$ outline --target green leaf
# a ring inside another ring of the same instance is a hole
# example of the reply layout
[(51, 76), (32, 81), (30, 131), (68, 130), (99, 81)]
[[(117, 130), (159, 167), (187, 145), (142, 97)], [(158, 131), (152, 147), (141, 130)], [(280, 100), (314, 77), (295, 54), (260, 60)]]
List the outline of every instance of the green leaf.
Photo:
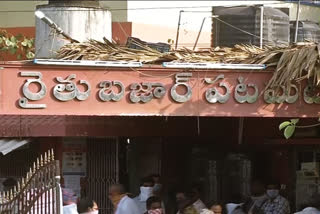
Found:
[(10, 49), (8, 47), (4, 47), (0, 49), (0, 51), (6, 51)]
[(283, 122), (279, 125), (279, 130), (281, 130), (291, 124), (291, 122), (287, 121)]
[(17, 39), (13, 36), (11, 36), (10, 39), (11, 42), (15, 43)]
[(6, 46), (12, 46), (12, 42), (8, 39), (5, 39), (5, 42)]
[(35, 56), (33, 52), (28, 52), (26, 55), (27, 58), (30, 59), (34, 58)]
[(296, 124), (299, 122), (299, 119), (291, 119), (291, 123), (295, 125)]
[(28, 40), (28, 44), (27, 42), (29, 48), (32, 48), (34, 44), (34, 40), (30, 39), (32, 40)]
[(291, 126), (288, 126), (285, 128), (284, 135), (286, 139), (289, 139), (293, 134), (295, 130), (295, 126), (293, 125), (289, 125)]
[(25, 39), (22, 43), (21, 41), (21, 45), (25, 47), (28, 46), (28, 41)]
[(10, 54), (14, 55), (16, 53), (17, 49), (15, 48), (10, 48), (9, 51)]
[(17, 57), (18, 60), (21, 60), (22, 59), (22, 55), (20, 54), (18, 54)]
[(320, 102), (320, 97), (316, 96), (318, 97), (313, 98), (314, 103), (319, 104)]

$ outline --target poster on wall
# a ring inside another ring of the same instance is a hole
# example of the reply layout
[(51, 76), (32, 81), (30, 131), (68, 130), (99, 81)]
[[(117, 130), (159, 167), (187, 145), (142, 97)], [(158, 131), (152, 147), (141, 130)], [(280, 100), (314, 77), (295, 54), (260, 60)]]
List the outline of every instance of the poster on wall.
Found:
[(86, 172), (86, 151), (87, 153), (86, 143), (85, 139), (77, 138), (76, 139), (72, 138), (73, 139), (67, 139), (64, 141), (63, 150), (63, 163), (62, 170), (63, 168), (63, 173), (81, 174), (81, 175), (85, 176)]
[(75, 152), (69, 151), (67, 152), (63, 152), (63, 172), (66, 173), (71, 173), (71, 172), (79, 174), (86, 174), (86, 154), (85, 152), (73, 151)]
[(68, 138), (64, 140), (63, 149), (63, 155), (62, 168), (65, 188), (67, 188), (71, 189), (76, 193), (78, 197), (80, 197), (81, 191), (81, 187), (80, 182), (81, 178), (85, 177), (86, 175), (86, 169), (87, 165), (86, 156), (87, 151), (86, 144), (86, 140), (81, 138)]

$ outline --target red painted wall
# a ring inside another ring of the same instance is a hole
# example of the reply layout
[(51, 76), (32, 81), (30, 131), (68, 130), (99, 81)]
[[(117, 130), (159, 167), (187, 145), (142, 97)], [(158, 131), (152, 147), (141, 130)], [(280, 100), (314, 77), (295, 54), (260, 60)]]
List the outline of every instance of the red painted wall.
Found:
[(128, 38), (128, 37), (132, 36), (132, 23), (130, 22), (113, 22), (112, 25), (112, 39), (117, 43), (123, 45), (125, 45)]

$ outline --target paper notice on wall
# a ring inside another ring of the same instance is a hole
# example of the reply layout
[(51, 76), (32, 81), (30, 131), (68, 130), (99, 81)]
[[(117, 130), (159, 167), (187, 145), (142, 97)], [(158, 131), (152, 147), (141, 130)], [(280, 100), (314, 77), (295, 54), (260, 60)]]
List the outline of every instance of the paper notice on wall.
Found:
[(78, 197), (80, 197), (81, 191), (80, 180), (81, 176), (79, 175), (64, 175), (64, 184), (66, 188), (71, 189), (75, 192)]
[(86, 172), (86, 153), (82, 152), (63, 152), (63, 171), (64, 173), (68, 173), (72, 172), (75, 173), (82, 174)]
[(63, 152), (62, 169), (64, 174), (78, 174), (85, 175), (86, 173), (86, 142), (82, 139), (65, 139), (63, 146)]

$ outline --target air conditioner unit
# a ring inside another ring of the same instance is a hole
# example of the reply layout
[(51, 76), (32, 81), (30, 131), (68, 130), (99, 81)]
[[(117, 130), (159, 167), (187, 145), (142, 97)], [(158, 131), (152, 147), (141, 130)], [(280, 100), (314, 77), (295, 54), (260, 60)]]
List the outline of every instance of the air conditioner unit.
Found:
[(304, 171), (300, 170), (302, 171), (297, 171), (297, 182), (300, 183), (304, 183), (308, 181), (312, 181), (309, 179), (319, 178), (319, 173), (317, 171), (311, 170), (306, 170)]
[(317, 162), (305, 162), (301, 163), (301, 170), (304, 171), (312, 171), (316, 170), (314, 171), (319, 171), (319, 163)]
[(307, 179), (318, 178), (319, 176), (319, 167), (318, 163), (302, 163), (302, 169), (299, 171), (297, 171), (297, 178), (298, 180), (303, 179)]

